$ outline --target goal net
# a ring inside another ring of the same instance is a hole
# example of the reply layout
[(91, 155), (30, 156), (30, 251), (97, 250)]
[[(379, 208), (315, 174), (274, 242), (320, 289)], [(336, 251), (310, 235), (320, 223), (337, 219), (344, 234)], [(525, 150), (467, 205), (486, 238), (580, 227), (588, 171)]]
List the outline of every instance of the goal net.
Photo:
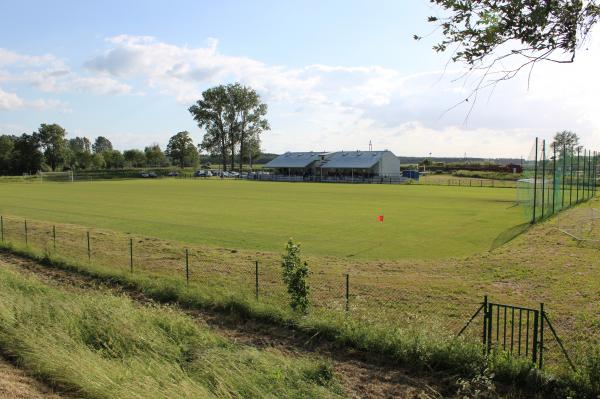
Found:
[(43, 183), (46, 182), (74, 182), (74, 176), (72, 171), (65, 171), (63, 172), (39, 172), (40, 181)]

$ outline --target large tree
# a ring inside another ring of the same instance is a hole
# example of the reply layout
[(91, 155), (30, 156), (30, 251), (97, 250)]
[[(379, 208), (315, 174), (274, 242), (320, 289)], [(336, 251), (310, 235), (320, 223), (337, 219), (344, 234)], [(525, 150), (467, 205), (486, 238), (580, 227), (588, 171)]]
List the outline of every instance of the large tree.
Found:
[[(464, 101), (476, 96), (479, 90), (511, 78), (525, 68), (531, 72), (536, 63), (543, 61), (550, 61), (558, 63), (573, 63), (577, 51), (586, 40), (591, 29), (600, 19), (600, 0), (518, 0), (430, 0), (443, 9), (443, 17), (431, 16), (427, 19), (441, 28), (442, 40), (433, 47), (436, 52), (452, 51), (451, 60), (467, 63), (471, 71), (481, 70), (475, 89)], [(416, 35), (415, 39), (422, 39)]]
[(202, 93), (202, 98), (189, 108), (189, 111), (193, 116), (199, 127), (205, 129), (205, 134), (201, 144), (201, 148), (213, 153), (217, 151), (221, 154), (221, 161), (223, 170), (227, 170), (227, 156), (229, 131), (232, 127), (227, 114), (228, 110), (227, 105), (229, 101), (226, 87), (222, 85), (208, 89)]
[(67, 142), (65, 138), (66, 132), (64, 128), (57, 124), (42, 124), (38, 130), (37, 134), (42, 147), (44, 151), (45, 162), (50, 166), (51, 170), (54, 171), (65, 161), (68, 155), (68, 149)]
[(142, 167), (146, 166), (146, 157), (144, 152), (137, 149), (130, 149), (132, 150), (127, 150), (123, 152), (123, 156), (126, 164), (131, 167)]
[(551, 147), (557, 151), (562, 151), (564, 147), (570, 151), (574, 149), (576, 151), (579, 146), (579, 139), (578, 135), (574, 132), (566, 130), (555, 133)]
[(144, 151), (146, 159), (146, 163), (148, 166), (157, 167), (168, 166), (170, 163), (168, 159), (161, 149), (158, 144), (153, 144), (150, 146), (145, 147)]
[(261, 146), (261, 142), (259, 136), (254, 135), (247, 139), (246, 149), (244, 153), (244, 157), (243, 162), (247, 162), (251, 169), (254, 162), (259, 158), (262, 153)]
[(92, 146), (93, 152), (96, 154), (104, 152), (113, 150), (113, 146), (109, 139), (103, 136), (98, 136)]
[(181, 168), (197, 164), (198, 160), (198, 152), (188, 131), (182, 131), (171, 137), (168, 143), (165, 154), (176, 164)]
[(86, 137), (77, 137), (68, 140), (68, 146), (70, 150), (70, 165), (72, 169), (86, 169), (90, 168), (92, 164), (92, 160), (91, 145), (90, 140)]
[(122, 153), (118, 150), (106, 150), (99, 153), (104, 159), (105, 167), (109, 169), (119, 169), (123, 168), (125, 164), (125, 160)]
[(212, 154), (220, 153), (223, 169), (227, 170), (228, 156), (231, 161), (231, 168), (234, 168), (236, 149), (239, 149), (240, 172), (249, 141), (254, 138), (258, 138), (263, 131), (269, 129), (269, 125), (265, 117), (267, 110), (266, 104), (262, 103), (259, 95), (252, 88), (237, 83), (224, 86), (222, 85), (206, 90), (202, 95), (202, 99), (188, 109), (200, 127), (206, 131), (200, 147)]
[(7, 135), (0, 135), (0, 175), (6, 175), (12, 173), (12, 160), (15, 143), (16, 137)]
[[(239, 158), (239, 167), (240, 173), (242, 172), (243, 160), (246, 155), (246, 149), (252, 139), (259, 139), (261, 132), (271, 129), (265, 117), (267, 112), (267, 105), (261, 102), (260, 97), (256, 91), (246, 86), (237, 83), (228, 86), (228, 91), (230, 98), (229, 106), (231, 115), (234, 119), (232, 125), (236, 127), (236, 133), (233, 137), (239, 144), (240, 151)], [(233, 147), (235, 149), (235, 140)], [(232, 151), (232, 157), (234, 156)]]
[(31, 135), (23, 134), (20, 136), (15, 138), (11, 164), (13, 169), (13, 173), (20, 174), (25, 173), (34, 174), (41, 170), (44, 157), (41, 151), (42, 146), (39, 137), (36, 133)]

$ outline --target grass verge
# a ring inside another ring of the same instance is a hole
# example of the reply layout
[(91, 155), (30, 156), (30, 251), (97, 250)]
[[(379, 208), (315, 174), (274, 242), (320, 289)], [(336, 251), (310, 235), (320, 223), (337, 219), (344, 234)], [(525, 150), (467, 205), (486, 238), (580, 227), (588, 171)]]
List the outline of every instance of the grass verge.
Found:
[(493, 373), (496, 380), (534, 392), (561, 397), (565, 394), (583, 398), (596, 398), (599, 392), (596, 381), (599, 363), (596, 357), (590, 355), (588, 366), (575, 373), (565, 374), (556, 379), (540, 373), (527, 362), (500, 355), (485, 359), (479, 346), (433, 328), (410, 323), (405, 327), (395, 327), (370, 325), (353, 318), (346, 317), (342, 314), (315, 309), (307, 314), (298, 314), (274, 305), (253, 300), (241, 293), (200, 286), (187, 286), (179, 279), (164, 277), (160, 278), (111, 269), (98, 265), (71, 262), (60, 257), (5, 243), (0, 245), (1, 249), (35, 260), (45, 265), (89, 276), (110, 283), (117, 284), (142, 293), (158, 301), (176, 303), (183, 307), (212, 309), (243, 317), (288, 327), (312, 336), (317, 335), (340, 345), (379, 355), (388, 360), (415, 370), (435, 370), (469, 378), (486, 373)]
[(290, 358), (276, 351), (264, 351), (231, 342), (202, 327), (180, 312), (170, 308), (150, 306), (139, 307), (126, 297), (100, 293), (63, 291), (44, 284), (34, 278), (3, 268), (0, 272), (0, 350), (39, 378), (76, 395), (91, 398), (241, 398), (278, 397), (295, 398), (318, 397), (330, 398), (343, 396), (340, 388), (333, 377), (330, 365), (323, 360), (304, 358)]

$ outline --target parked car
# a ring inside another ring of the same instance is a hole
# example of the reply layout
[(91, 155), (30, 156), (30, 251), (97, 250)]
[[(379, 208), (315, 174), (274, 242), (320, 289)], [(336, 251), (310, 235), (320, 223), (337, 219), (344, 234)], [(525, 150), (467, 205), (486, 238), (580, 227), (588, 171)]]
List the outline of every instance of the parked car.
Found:
[(239, 177), (239, 172), (234, 171), (230, 171), (232, 172), (229, 172), (229, 177), (233, 177), (235, 178)]
[(198, 170), (194, 173), (194, 177), (209, 177), (213, 176), (212, 172), (207, 170)]
[(144, 178), (148, 178), (150, 177), (148, 173), (146, 172), (141, 172), (140, 175), (140, 177)]
[(176, 177), (179, 176), (179, 172), (175, 171), (172, 171), (168, 173), (168, 176), (172, 177)]
[(149, 172), (148, 175), (149, 178), (156, 178), (158, 177), (157, 173), (153, 172)]

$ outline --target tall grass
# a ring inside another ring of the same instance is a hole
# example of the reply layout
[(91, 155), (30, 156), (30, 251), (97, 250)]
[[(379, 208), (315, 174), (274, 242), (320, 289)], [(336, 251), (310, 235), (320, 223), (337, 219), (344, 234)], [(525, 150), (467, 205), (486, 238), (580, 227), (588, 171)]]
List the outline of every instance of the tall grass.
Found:
[[(381, 358), (417, 371), (435, 370), (462, 377), (471, 378), (486, 373), (492, 373), (497, 381), (551, 397), (596, 398), (600, 394), (598, 382), (598, 353), (590, 353), (586, 365), (575, 372), (554, 376), (546, 375), (533, 367), (528, 361), (500, 354), (489, 358), (484, 357), (480, 346), (435, 328), (435, 321), (425, 324), (409, 323), (404, 327), (374, 324), (323, 309), (314, 309), (306, 314), (300, 314), (273, 304), (256, 301), (245, 293), (212, 286), (193, 285), (187, 286), (179, 278), (138, 274), (100, 265), (71, 262), (58, 256), (7, 243), (0, 243), (0, 249), (33, 259), (47, 266), (85, 275), (141, 292), (157, 301), (174, 302), (186, 308), (210, 309), (292, 328), (311, 337), (318, 336), (328, 339), (343, 347), (349, 347), (381, 356)], [(326, 374), (327, 367), (321, 365), (300, 374), (311, 376)], [(232, 367), (237, 370), (237, 365), (227, 365)]]
[(289, 358), (276, 351), (261, 351), (254, 348), (233, 343), (200, 326), (182, 313), (166, 307), (139, 307), (126, 297), (99, 293), (67, 292), (46, 285), (36, 280), (3, 268), (0, 272), (0, 349), (4, 354), (12, 357), (23, 367), (51, 384), (72, 392), (76, 395), (92, 398), (238, 398), (279, 397), (294, 398), (342, 396), (340, 388), (332, 378), (330, 364), (318, 359)]
[[(377, 325), (323, 309), (312, 309), (308, 314), (301, 314), (271, 303), (256, 301), (245, 293), (200, 285), (186, 286), (180, 278), (132, 273), (100, 265), (71, 262), (54, 255), (40, 253), (27, 248), (2, 243), (0, 247), (37, 260), (48, 266), (82, 274), (113, 283), (141, 292), (156, 300), (164, 302), (175, 302), (187, 308), (207, 308), (292, 328), (311, 336), (319, 336), (335, 342), (339, 345), (353, 348), (379, 355), (383, 358), (414, 370), (436, 370), (471, 378), (481, 373), (490, 365), (507, 382), (516, 384), (528, 382), (532, 366), (528, 363), (508, 358), (486, 359), (483, 355), (480, 346), (457, 337), (441, 328), (435, 328), (435, 321), (424, 324), (410, 323), (403, 327), (387, 325)], [(542, 383), (535, 388), (542, 388)]]

